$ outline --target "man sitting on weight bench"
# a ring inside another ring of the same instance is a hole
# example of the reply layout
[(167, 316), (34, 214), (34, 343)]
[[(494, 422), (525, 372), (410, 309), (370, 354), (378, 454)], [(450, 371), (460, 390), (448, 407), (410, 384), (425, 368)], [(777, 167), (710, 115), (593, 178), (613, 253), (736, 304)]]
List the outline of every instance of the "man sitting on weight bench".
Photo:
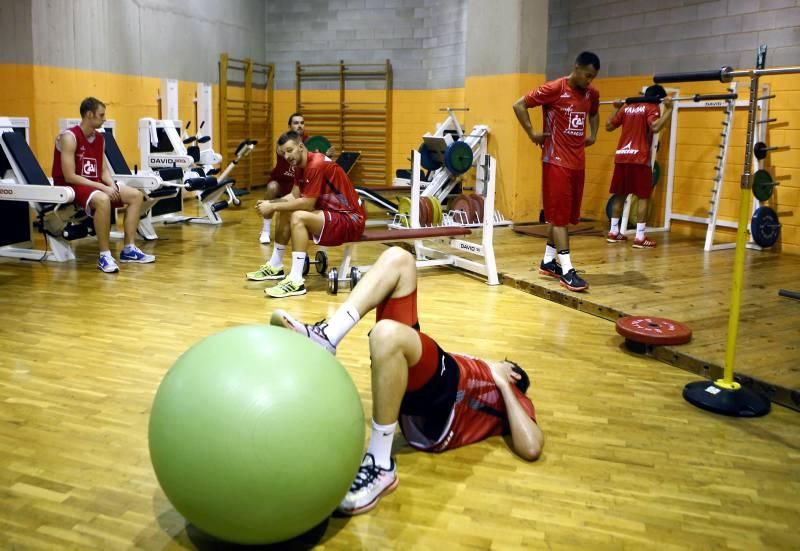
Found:
[[(271, 218), (275, 212), (286, 212), (289, 216), (293, 254), (291, 273), (274, 287), (264, 290), (268, 297), (278, 298), (306, 294), (303, 273), (310, 234), (317, 245), (336, 246), (359, 239), (365, 228), (366, 215), (360, 204), (354, 186), (342, 168), (322, 153), (309, 152), (304, 145), (300, 133), (289, 131), (282, 135), (277, 143), (287, 161), (295, 170), (295, 188), (292, 196), (266, 201), (258, 201), (256, 208), (263, 218)], [(258, 272), (271, 272), (276, 279), (284, 275), (283, 267), (272, 264), (270, 259)], [(254, 272), (246, 275), (251, 280)]]
[(93, 97), (88, 97), (80, 103), (81, 124), (65, 131), (56, 138), (52, 174), (55, 185), (67, 185), (75, 190), (75, 205), (85, 211), (87, 215), (93, 218), (95, 231), (100, 251), (98, 268), (105, 273), (114, 273), (120, 271), (109, 249), (111, 209), (127, 206), (124, 224), (124, 248), (120, 255), (121, 262), (150, 263), (155, 261), (155, 256), (144, 253), (135, 246), (134, 242), (144, 198), (142, 193), (121, 183), (115, 183), (111, 177), (112, 173), (104, 158), (104, 135), (95, 131), (102, 127), (105, 121), (105, 104)]

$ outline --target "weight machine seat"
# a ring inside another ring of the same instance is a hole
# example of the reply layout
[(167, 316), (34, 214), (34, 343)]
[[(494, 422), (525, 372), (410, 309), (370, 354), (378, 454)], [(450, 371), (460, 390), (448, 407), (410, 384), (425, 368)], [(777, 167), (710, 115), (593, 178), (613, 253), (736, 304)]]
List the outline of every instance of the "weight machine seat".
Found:
[(360, 157), (361, 153), (359, 152), (351, 152), (343, 151), (337, 158), (335, 162), (343, 169), (346, 174), (349, 174), (353, 167)]
[(363, 233), (358, 242), (383, 241), (397, 241), (413, 239), (420, 239), (440, 237), (445, 237), (468, 236), (473, 232), (467, 228), (456, 226), (442, 226), (440, 227), (434, 227), (414, 229), (382, 230), (368, 230)]
[(110, 132), (104, 132), (105, 144), (105, 154), (114, 173), (119, 176), (128, 175), (133, 175), (112, 133)]
[[(23, 135), (17, 132), (3, 132), (2, 138), (28, 185), (43, 185), (50, 186), (51, 184), (34, 155)], [(50, 203), (37, 203), (39, 212), (44, 213), (54, 210), (57, 205)]]

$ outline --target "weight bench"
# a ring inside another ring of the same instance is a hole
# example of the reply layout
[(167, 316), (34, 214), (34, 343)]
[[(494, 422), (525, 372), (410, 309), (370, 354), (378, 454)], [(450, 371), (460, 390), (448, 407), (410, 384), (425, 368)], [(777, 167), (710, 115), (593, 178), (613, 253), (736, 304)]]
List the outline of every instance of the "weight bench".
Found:
[[(493, 249), (487, 253), (484, 245), (458, 239), (473, 234), (470, 229), (459, 226), (427, 227), (429, 228), (405, 229), (369, 230), (364, 232), (358, 241), (344, 244), (343, 258), (338, 268), (331, 268), (328, 272), (328, 293), (337, 294), (341, 282), (347, 282), (351, 289), (358, 283), (362, 273), (368, 270), (370, 266), (352, 266), (355, 249), (359, 243), (372, 242), (381, 242), (388, 243), (402, 241), (414, 241), (417, 267), (448, 266), (486, 276), (489, 284), (496, 285), (499, 281), (494, 260)], [(487, 257), (487, 262), (474, 261), (459, 255), (445, 252), (425, 245), (423, 241), (434, 241), (448, 246), (459, 251)], [(317, 256), (325, 254), (321, 250)]]
[[(31, 241), (29, 208), (25, 206), (23, 217), (15, 222), (25, 227), (10, 228), (10, 239), (0, 234), (0, 256), (33, 260), (49, 260), (61, 262), (75, 259), (75, 254), (64, 236), (74, 239), (89, 234), (89, 226), (83, 223), (88, 217), (73, 206), (74, 190), (66, 186), (54, 186), (45, 174), (26, 141), (25, 134), (17, 131), (10, 124), (10, 119), (0, 119), (5, 123), (0, 125), (0, 200), (29, 203), (38, 216), (34, 224), (45, 236), (49, 250), (42, 251), (14, 245)], [(85, 233), (66, 231), (72, 225), (86, 228)]]

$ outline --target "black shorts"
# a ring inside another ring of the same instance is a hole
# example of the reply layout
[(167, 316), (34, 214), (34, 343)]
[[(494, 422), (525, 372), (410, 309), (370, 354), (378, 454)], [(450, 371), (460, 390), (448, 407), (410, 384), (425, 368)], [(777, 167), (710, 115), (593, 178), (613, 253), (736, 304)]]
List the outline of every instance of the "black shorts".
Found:
[[(437, 356), (435, 359), (437, 367), (428, 381), (421, 387), (413, 391), (406, 392), (401, 403), (400, 414), (417, 417), (416, 422), (424, 435), (431, 440), (439, 438), (449, 419), (456, 400), (460, 378), (460, 371), (455, 359), (436, 345)], [(434, 358), (423, 358), (419, 361), (434, 361)]]

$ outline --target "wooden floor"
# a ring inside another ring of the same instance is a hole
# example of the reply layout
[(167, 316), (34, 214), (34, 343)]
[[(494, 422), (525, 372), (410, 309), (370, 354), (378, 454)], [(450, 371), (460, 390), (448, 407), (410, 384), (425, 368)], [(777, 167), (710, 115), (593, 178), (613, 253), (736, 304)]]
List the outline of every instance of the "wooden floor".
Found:
[[(506, 275), (505, 282), (539, 296), (612, 320), (622, 315), (652, 315), (681, 321), (692, 327), (693, 337), (691, 343), (651, 351), (659, 359), (709, 377), (720, 377), (724, 366), (734, 257), (734, 250), (703, 252), (701, 240), (685, 236), (656, 233), (658, 248), (651, 250), (636, 250), (625, 244), (607, 244), (603, 236), (576, 236), (571, 238), (572, 259), (590, 285), (588, 292), (578, 294), (567, 291), (552, 278), (540, 276), (532, 266), (540, 261), (546, 242), (542, 239), (505, 231), (498, 238), (498, 268)], [(734, 369), (738, 379), (770, 397), (773, 401), (800, 410), (800, 301), (777, 296), (780, 288), (800, 290), (800, 257), (769, 251), (748, 250), (746, 259), (745, 278)]]
[[(764, 418), (745, 420), (719, 417), (698, 410), (681, 400), (681, 388), (697, 376), (652, 358), (627, 354), (610, 321), (504, 285), (494, 287), (443, 268), (422, 273), (419, 299), (421, 324), (447, 349), (519, 361), (532, 375), (531, 395), (547, 440), (541, 460), (530, 465), (515, 458), (500, 437), (438, 456), (414, 452), (397, 441), (400, 486), (371, 513), (351, 519), (336, 518), (295, 542), (293, 548), (361, 549), (799, 549), (800, 415), (780, 406)], [(157, 485), (148, 457), (147, 426), (150, 407), (160, 380), (178, 356), (200, 338), (232, 325), (264, 321), (277, 305), (314, 322), (330, 313), (345, 297), (326, 295), (323, 277), (309, 277), (309, 295), (276, 301), (263, 297), (264, 284), (246, 283), (242, 273), (258, 266), (269, 249), (257, 244), (258, 223), (250, 208), (223, 213), (227, 222), (220, 228), (197, 226), (158, 228), (163, 240), (142, 246), (159, 257), (154, 265), (127, 266), (117, 275), (101, 274), (95, 267), (96, 243), (77, 243), (78, 262), (61, 264), (0, 260), (0, 511), (0, 549), (219, 549), (175, 512)], [(682, 285), (664, 283), (678, 272), (725, 270), (725, 252), (707, 258), (681, 243), (670, 270), (667, 247), (638, 257), (623, 248), (607, 249), (596, 241), (574, 241), (575, 258), (593, 287), (583, 301), (617, 294), (609, 309), (660, 313), (694, 323), (698, 340), (702, 339), (698, 320), (724, 309), (724, 295), (681, 299), (698, 310), (696, 318), (644, 299), (657, 293), (681, 296), (692, 274), (682, 273)], [(540, 253), (542, 241), (505, 232), (498, 237), (498, 258), (503, 269), (537, 282), (529, 260)], [(367, 323), (362, 323), (340, 346), (339, 358), (351, 373), (370, 412)], [(773, 285), (793, 287), (789, 273), (784, 280), (771, 279), (764, 296), (774, 294)], [(780, 356), (773, 345), (760, 345), (760, 358)], [(361, 258), (374, 257), (382, 246), (362, 249)], [(798, 325), (789, 314), (774, 323)], [(768, 257), (751, 258), (751, 269)]]

